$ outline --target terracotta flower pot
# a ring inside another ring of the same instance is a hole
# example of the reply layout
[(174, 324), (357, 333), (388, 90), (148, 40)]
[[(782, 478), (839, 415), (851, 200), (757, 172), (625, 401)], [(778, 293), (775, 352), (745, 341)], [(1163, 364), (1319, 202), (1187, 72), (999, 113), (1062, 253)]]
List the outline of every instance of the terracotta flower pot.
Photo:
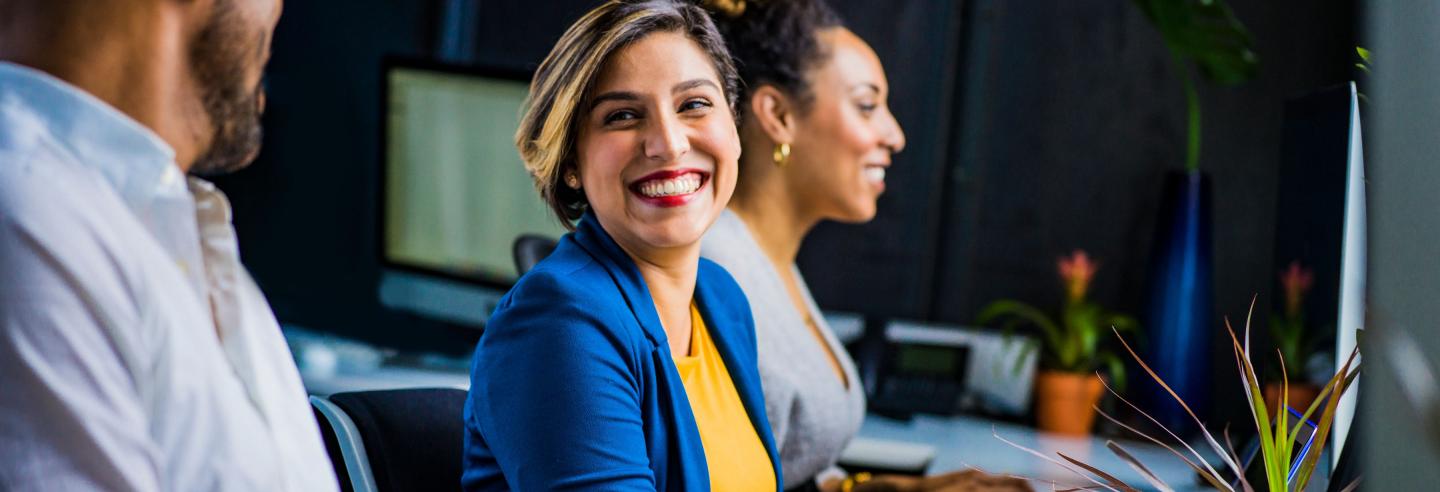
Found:
[[(1287, 395), (1288, 404), (1302, 415), (1319, 394), (1320, 388), (1310, 384), (1298, 383), (1292, 383), (1288, 386), (1289, 391)], [(1267, 409), (1272, 418), (1276, 413), (1279, 397), (1283, 387), (1280, 383), (1270, 383), (1265, 385), (1263, 392)], [(1312, 420), (1318, 417), (1318, 409), (1317, 413), (1312, 415)]]
[(1036, 381), (1038, 426), (1043, 431), (1075, 436), (1084, 436), (1090, 433), (1096, 414), (1094, 406), (1098, 403), (1103, 391), (1103, 386), (1099, 377), (1094, 374), (1081, 374), (1046, 370), (1039, 373)]

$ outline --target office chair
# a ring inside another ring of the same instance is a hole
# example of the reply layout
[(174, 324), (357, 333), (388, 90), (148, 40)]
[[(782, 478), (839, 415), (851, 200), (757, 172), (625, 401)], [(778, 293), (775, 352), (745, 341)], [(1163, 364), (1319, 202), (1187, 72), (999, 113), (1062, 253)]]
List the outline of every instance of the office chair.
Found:
[(526, 234), (517, 238), (513, 245), (512, 251), (517, 273), (522, 276), (552, 252), (556, 248), (557, 242), (550, 238), (538, 235)]
[(448, 388), (426, 388), (340, 393), (325, 397), (312, 396), (310, 400), (319, 417), (323, 435), (342, 490), (353, 492), (375, 492), (405, 490), (454, 490), (459, 488), (462, 469), (463, 439), (464, 431), (462, 417), (466, 391)]

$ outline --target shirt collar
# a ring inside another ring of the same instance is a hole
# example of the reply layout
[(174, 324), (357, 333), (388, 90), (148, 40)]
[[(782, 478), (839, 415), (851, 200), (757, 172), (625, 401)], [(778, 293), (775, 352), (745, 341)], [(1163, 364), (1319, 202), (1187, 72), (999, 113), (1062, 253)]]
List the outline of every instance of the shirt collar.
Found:
[(132, 208), (143, 209), (154, 195), (186, 191), (185, 180), (176, 163), (174, 150), (153, 131), (94, 96), (64, 81), (38, 70), (0, 60), (0, 107), (9, 111), (17, 108), (33, 117), (35, 123), (53, 138), (53, 143), (72, 154), (78, 163), (94, 168), (102, 174)]

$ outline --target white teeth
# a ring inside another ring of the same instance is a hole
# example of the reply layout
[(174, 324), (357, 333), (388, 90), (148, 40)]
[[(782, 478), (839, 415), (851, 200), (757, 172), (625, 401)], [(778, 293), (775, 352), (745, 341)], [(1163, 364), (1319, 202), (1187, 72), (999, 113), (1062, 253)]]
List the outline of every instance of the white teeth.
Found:
[(679, 177), (663, 180), (656, 180), (645, 183), (640, 186), (641, 194), (648, 197), (659, 197), (689, 194), (694, 192), (700, 187), (701, 181), (701, 177), (697, 174), (691, 173)]
[(886, 169), (883, 167), (874, 166), (865, 168), (864, 175), (867, 180), (871, 182), (883, 182), (886, 174)]

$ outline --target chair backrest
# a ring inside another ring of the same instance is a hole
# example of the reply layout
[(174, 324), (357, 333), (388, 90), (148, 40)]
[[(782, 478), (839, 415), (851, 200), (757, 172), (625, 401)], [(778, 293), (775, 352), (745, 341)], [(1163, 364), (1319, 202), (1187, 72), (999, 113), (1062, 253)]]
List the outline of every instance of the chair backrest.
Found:
[[(310, 395), (310, 400), (315, 417), (341, 492), (372, 492), (374, 488), (373, 477), (369, 477), (368, 461), (357, 455), (355, 446), (360, 446), (359, 450), (363, 452), (363, 446), (353, 423), (344, 413), (323, 397)], [(352, 476), (351, 471), (355, 472), (358, 476)]]
[(557, 244), (557, 240), (538, 235), (526, 234), (519, 237), (515, 240), (512, 249), (517, 274), (522, 276), (552, 252)]
[(341, 482), (349, 481), (349, 489), (357, 492), (403, 490), (451, 490), (459, 488), (462, 469), (463, 439), (464, 428), (462, 419), (466, 391), (449, 388), (428, 388), (340, 393), (324, 398), (312, 397), (312, 403), (327, 420), (336, 436), (340, 456), (331, 455), (332, 461), (343, 462), (345, 467)]

